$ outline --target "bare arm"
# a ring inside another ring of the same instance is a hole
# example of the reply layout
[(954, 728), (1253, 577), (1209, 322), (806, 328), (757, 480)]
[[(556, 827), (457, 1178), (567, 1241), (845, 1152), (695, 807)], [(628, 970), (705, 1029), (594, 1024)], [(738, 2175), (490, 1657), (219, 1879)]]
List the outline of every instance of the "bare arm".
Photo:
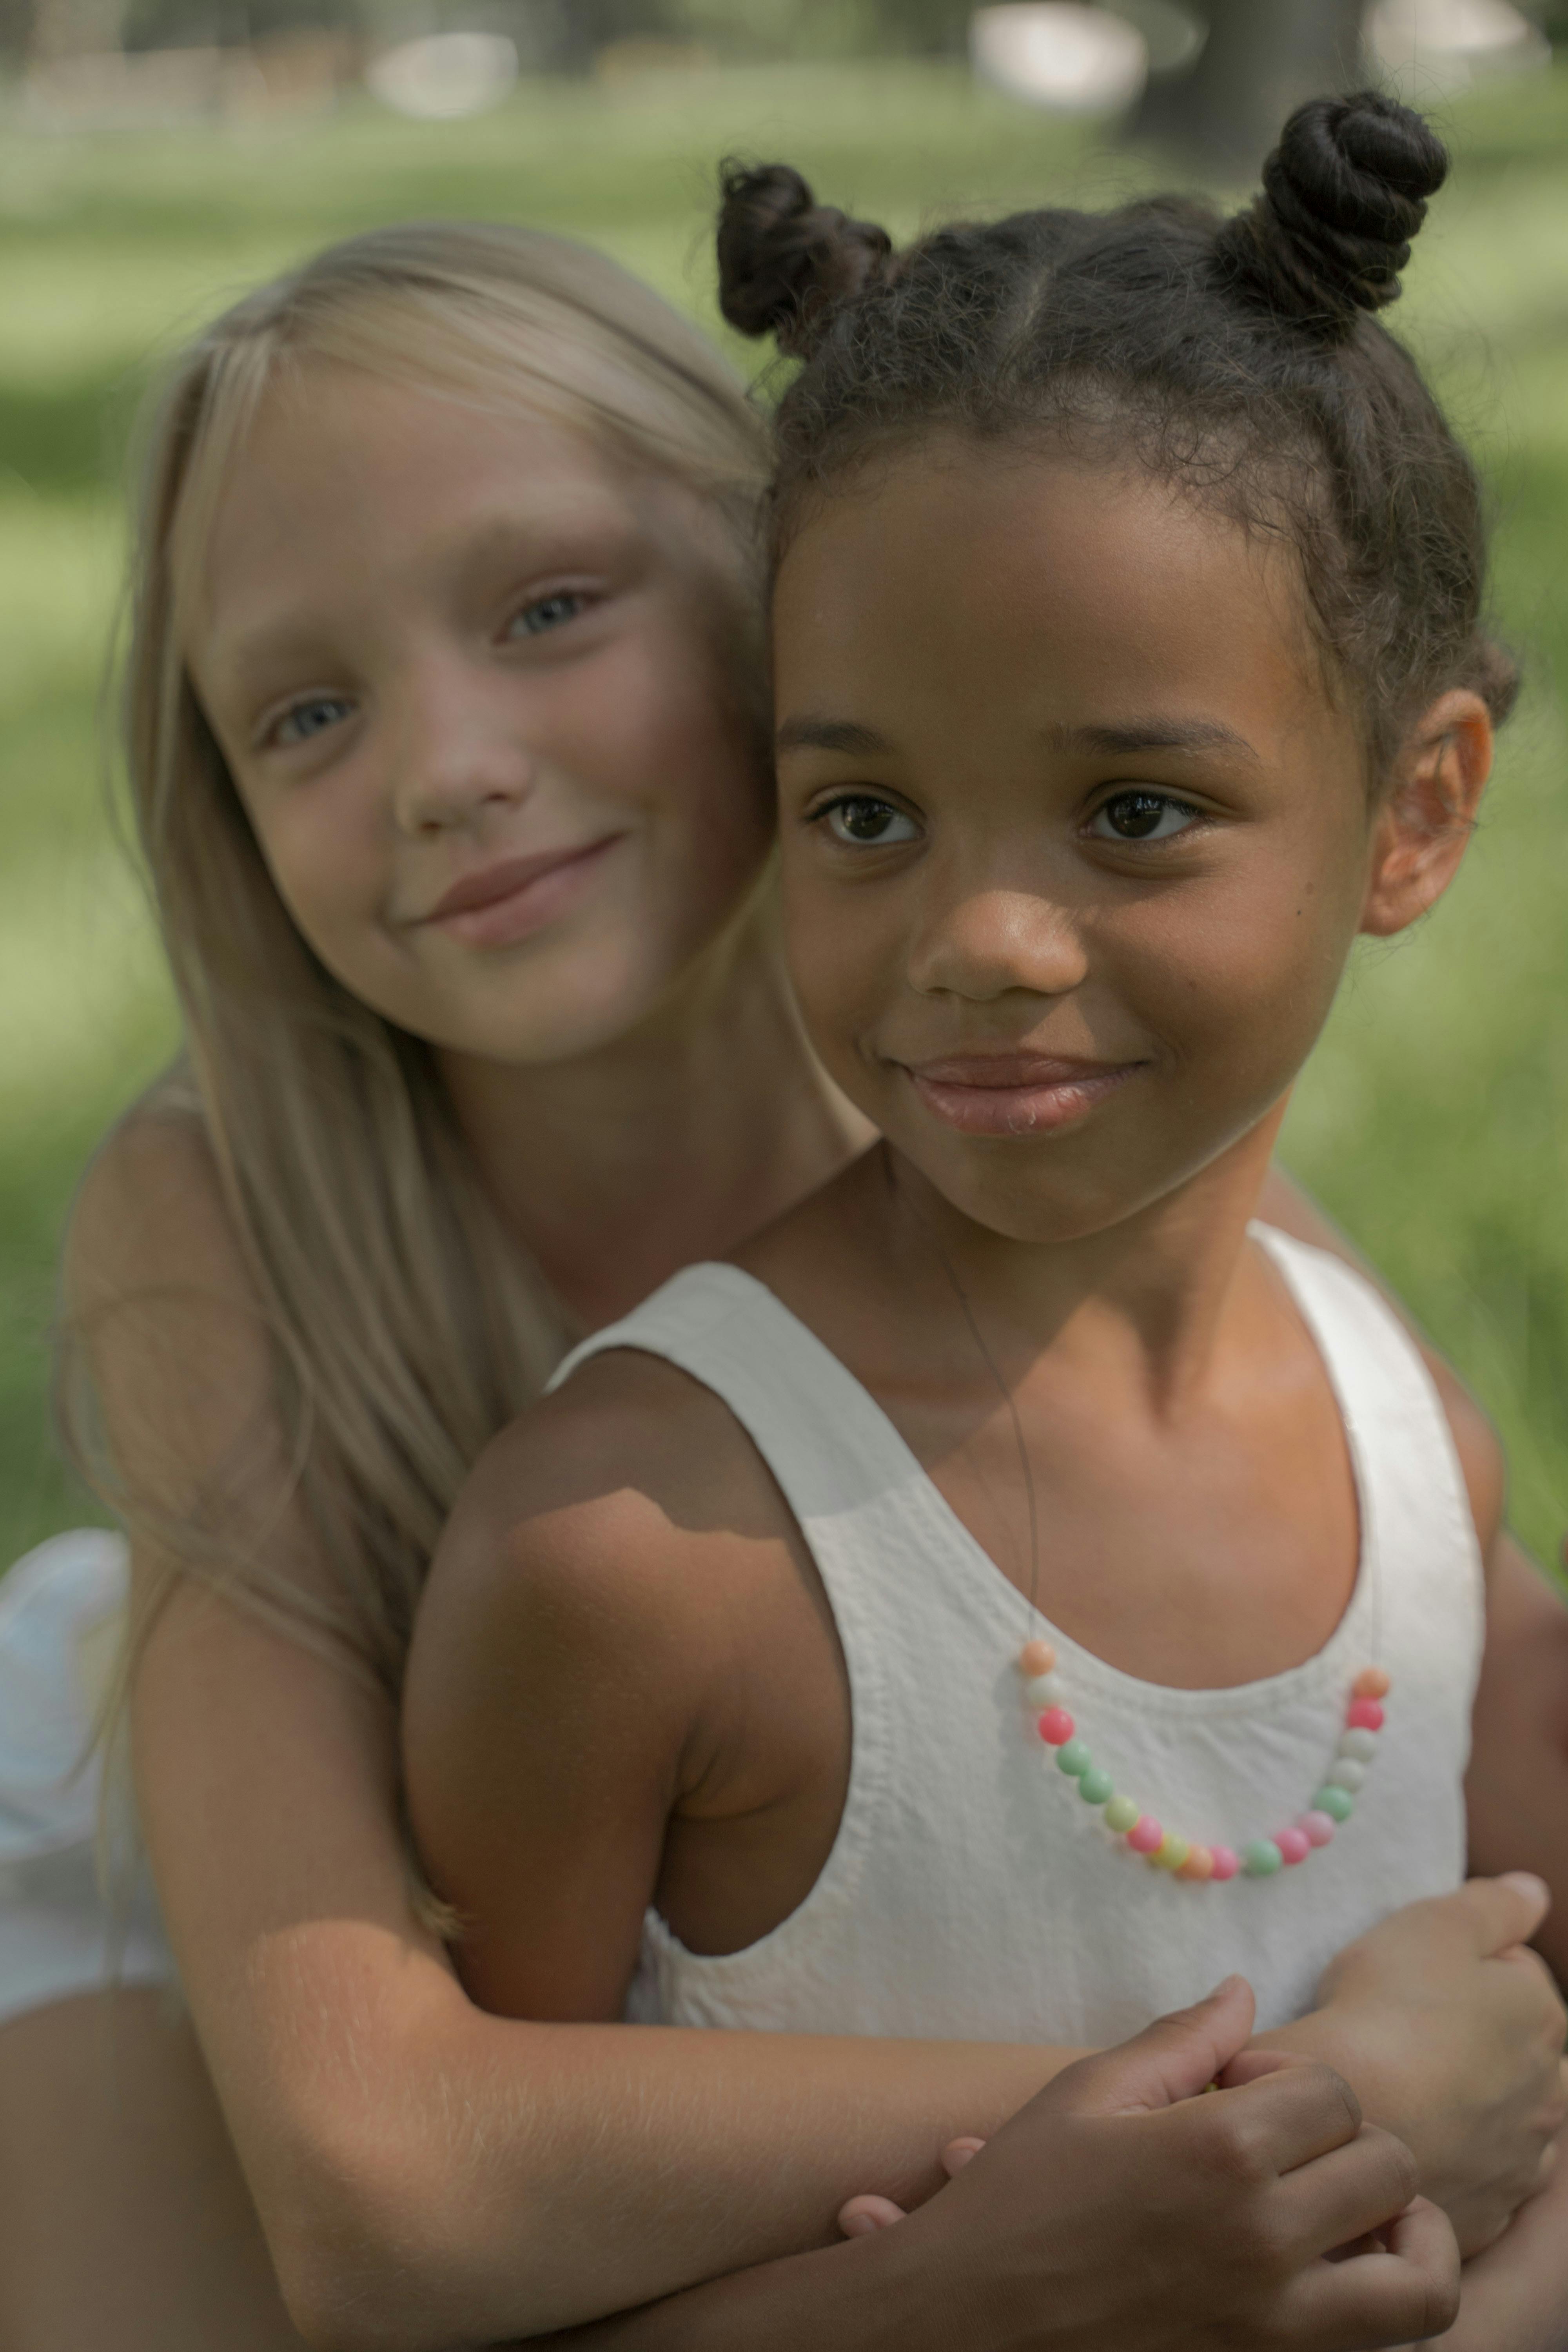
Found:
[[(991, 2045), (911, 2045), (532, 2025), (482, 2015), (411, 1910), (396, 1812), (396, 1728), (390, 1706), (240, 1612), (184, 1589), (149, 1645), (135, 1696), (136, 1759), (149, 1838), (197, 2027), (299, 2323), (321, 2346), (428, 2348), (526, 2335), (822, 2241), (842, 2197), (871, 2187), (912, 2202), (938, 2183), (935, 2149), (957, 2131), (991, 2135), (1054, 2071), (1039, 2053)], [(187, 1304), (124, 1332), (105, 1327), (100, 1367), (117, 1440), (167, 1449), (176, 1472), (208, 1476), (264, 1408), (268, 1388), (252, 1307), (198, 1139), (152, 1132), (101, 1165), (85, 1201), (72, 1255), (77, 1302), (90, 1313), (126, 1292), (177, 1287)], [(778, 2285), (786, 2346), (795, 2313), (817, 2321), (844, 2273), (789, 2270), (744, 2288), (758, 2311)], [(269, 1530), (278, 1556), (305, 1582), (321, 1571), (306, 1528), (285, 1520)], [(710, 2334), (664, 2339), (732, 2346), (722, 2314)]]
[[(397, 1809), (397, 1727), (391, 1703), (248, 1613), (183, 1583), (152, 1636), (133, 1692), (134, 1748), (146, 1833), (195, 2020), (298, 2325), (322, 2346), (422, 2347), (510, 2338), (667, 2293), (683, 2284), (826, 2240), (841, 2199), (869, 2184), (917, 2200), (942, 2179), (935, 2152), (954, 2131), (993, 2131), (1051, 2075), (1049, 2057), (1005, 2046), (831, 2042), (514, 2022), (476, 2010), (411, 1906)], [(72, 1244), (71, 1291), (89, 1328), (115, 1442), (163, 1468), (172, 1504), (195, 1481), (257, 1475), (251, 1520), (236, 1495), (235, 1542), (265, 1541), (306, 1591), (326, 1573), (298, 1516), (267, 1520), (276, 1495), (256, 1463), (270, 1391), (255, 1316), (198, 1138), (159, 1123), (121, 1139), (89, 1181)], [(161, 1563), (144, 1550), (135, 1574), (144, 1592)], [(131, 1291), (143, 1305), (127, 1316), (114, 1305)]]

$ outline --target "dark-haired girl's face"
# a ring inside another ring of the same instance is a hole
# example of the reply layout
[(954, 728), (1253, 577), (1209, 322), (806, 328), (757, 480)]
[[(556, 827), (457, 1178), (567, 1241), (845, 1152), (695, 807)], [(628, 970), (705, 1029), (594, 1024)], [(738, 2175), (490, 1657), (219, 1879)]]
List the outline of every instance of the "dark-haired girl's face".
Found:
[(939, 437), (828, 494), (792, 541), (776, 585), (775, 646), (787, 950), (810, 1033), (834, 1077), (952, 1204), (999, 1234), (1047, 1242), (1100, 1231), (1176, 1188), (1258, 1126), (1279, 1102), (1321, 1030), (1362, 916), (1380, 843), (1356, 722), (1330, 695), (1307, 629), (1292, 559), (1144, 478)]

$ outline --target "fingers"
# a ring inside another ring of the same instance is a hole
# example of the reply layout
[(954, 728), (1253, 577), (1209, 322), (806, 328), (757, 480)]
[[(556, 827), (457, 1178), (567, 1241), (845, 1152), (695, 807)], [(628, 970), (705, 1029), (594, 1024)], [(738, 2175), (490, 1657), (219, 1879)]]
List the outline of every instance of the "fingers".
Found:
[(1110, 2115), (1168, 2107), (1202, 2093), (1237, 2055), (1252, 2032), (1256, 2008), (1250, 1986), (1241, 1977), (1231, 1977), (1194, 2006), (1162, 2018), (1129, 2042), (1068, 2068), (1042, 2095), (1046, 2101), (1079, 2115)]
[(942, 2152), (942, 2163), (950, 2179), (955, 2177), (986, 2144), (983, 2139), (968, 2136), (953, 2139)]
[[(1355, 2143), (1362, 2129), (1361, 2109), (1352, 2090), (1332, 2069), (1314, 2061), (1271, 2072), (1248, 2084), (1222, 2091), (1183, 2112), (1180, 2129), (1188, 2145), (1189, 2159), (1240, 2183), (1256, 2186), (1296, 2171)], [(1358, 2227), (1370, 2227), (1403, 2205), (1415, 2187), (1413, 2180), (1378, 2213), (1371, 2213)], [(1347, 2228), (1340, 2233), (1342, 2240), (1359, 2234), (1359, 2229)], [(1330, 2236), (1319, 2242), (1323, 2248), (1337, 2242)]]
[(1480, 1958), (1497, 1957), (1513, 1947), (1528, 1943), (1544, 1919), (1551, 1904), (1551, 1892), (1543, 1881), (1530, 1873), (1511, 1872), (1494, 1879), (1472, 1879), (1452, 1895), (1437, 1898), (1462, 1916), (1474, 1938), (1474, 1948)]
[(887, 2198), (865, 2193), (847, 2200), (837, 2214), (837, 2225), (843, 2236), (850, 2238), (872, 2235), (906, 2219), (906, 2210)]
[(1216, 2078), (1219, 2089), (1237, 2088), (1286, 2068), (1319, 2063), (1302, 2052), (1285, 2049), (1247, 2047), (1228, 2063)]
[(1353, 2141), (1295, 2168), (1283, 2187), (1282, 2210), (1296, 2244), (1308, 2253), (1341, 2249), (1384, 2228), (1408, 2206), (1417, 2186), (1418, 2169), (1410, 2150), (1392, 2134), (1364, 2124)]
[(1340, 2263), (1322, 2263), (1303, 2275), (1296, 2294), (1292, 2316), (1300, 2342), (1311, 2344), (1315, 2352), (1363, 2352), (1371, 2346), (1413, 2346), (1443, 2334), (1452, 2326), (1459, 2307), (1460, 2269), (1458, 2245), (1445, 2214), (1425, 2200), (1415, 2199), (1385, 2232), (1386, 2250), (1354, 2255)]

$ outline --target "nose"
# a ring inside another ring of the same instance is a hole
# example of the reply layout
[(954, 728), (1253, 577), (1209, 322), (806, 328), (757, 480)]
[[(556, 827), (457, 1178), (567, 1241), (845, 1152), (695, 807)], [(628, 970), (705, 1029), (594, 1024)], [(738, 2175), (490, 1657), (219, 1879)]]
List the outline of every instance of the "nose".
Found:
[(392, 807), (398, 831), (412, 837), (473, 827), (489, 812), (518, 804), (528, 796), (535, 778), (535, 760), (511, 681), (510, 692), (499, 692), (495, 675), (455, 659), (427, 659), (405, 669), (392, 732)]
[(908, 966), (910, 983), (921, 994), (954, 996), (973, 1003), (989, 1003), (1016, 991), (1040, 996), (1061, 996), (1079, 986), (1087, 976), (1088, 960), (1079, 927), (1067, 909), (1033, 894), (994, 888), (971, 893), (930, 910), (911, 945)]

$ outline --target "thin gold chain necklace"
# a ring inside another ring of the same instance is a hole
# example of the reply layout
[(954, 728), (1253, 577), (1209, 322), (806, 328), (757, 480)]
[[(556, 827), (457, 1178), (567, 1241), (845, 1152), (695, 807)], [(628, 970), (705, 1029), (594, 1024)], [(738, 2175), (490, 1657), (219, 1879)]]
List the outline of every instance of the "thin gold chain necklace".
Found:
[[(1036, 1484), (1016, 1399), (985, 1342), (976, 1314), (936, 1229), (912, 1200), (909, 1204), (930, 1239), (977, 1351), (1008, 1411), (1027, 1507), (1030, 1561), (1026, 1599), (1028, 1634), (1017, 1656), (1032, 1736), (1084, 1803), (1097, 1810), (1112, 1840), (1187, 1884), (1223, 1884), (1239, 1876), (1267, 1878), (1297, 1865), (1332, 1842), (1338, 1828), (1350, 1820), (1377, 1748), (1392, 1678), (1381, 1665), (1364, 1665), (1354, 1675), (1333, 1754), (1308, 1809), (1273, 1834), (1247, 1840), (1238, 1850), (1222, 1843), (1196, 1841), (1165, 1828), (1159, 1818), (1118, 1787), (1079, 1734), (1054, 1645), (1037, 1631), (1044, 1622), (1038, 1608), (1039, 1518)], [(889, 1181), (897, 1189), (889, 1160)]]

